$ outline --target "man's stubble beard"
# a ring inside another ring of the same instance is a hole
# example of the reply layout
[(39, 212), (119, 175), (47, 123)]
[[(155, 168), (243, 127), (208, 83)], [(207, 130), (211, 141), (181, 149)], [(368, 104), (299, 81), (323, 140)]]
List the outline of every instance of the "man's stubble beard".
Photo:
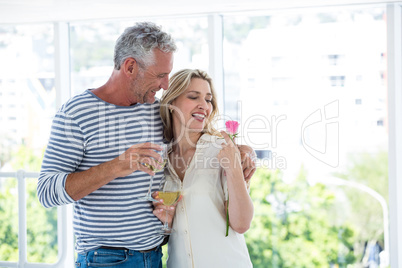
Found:
[(132, 82), (133, 92), (137, 100), (137, 102), (141, 103), (145, 103), (146, 101), (147, 93), (149, 92), (145, 92), (143, 96), (144, 82), (144, 74), (143, 72), (139, 72), (136, 79)]

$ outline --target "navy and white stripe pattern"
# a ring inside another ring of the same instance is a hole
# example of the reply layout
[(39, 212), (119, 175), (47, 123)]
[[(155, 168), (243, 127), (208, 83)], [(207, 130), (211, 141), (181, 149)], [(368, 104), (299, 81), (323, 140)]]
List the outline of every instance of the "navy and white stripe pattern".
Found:
[[(46, 150), (38, 183), (38, 197), (43, 206), (50, 207), (74, 203), (74, 230), (76, 237), (76, 249), (79, 254), (96, 248), (100, 245), (129, 248), (135, 250), (143, 250), (152, 248), (162, 243), (163, 237), (156, 234), (154, 230), (161, 225), (160, 221), (153, 215), (151, 202), (140, 201), (136, 198), (146, 194), (150, 180), (150, 176), (142, 171), (137, 171), (126, 177), (117, 178), (85, 197), (75, 202), (65, 191), (65, 181), (68, 174), (83, 171), (118, 157), (130, 147), (138, 143), (151, 142), (155, 143), (162, 142), (163, 128), (159, 113), (159, 100), (152, 104), (139, 104), (131, 106), (118, 106), (107, 103), (101, 100), (90, 91), (86, 91), (74, 97), (61, 107), (53, 121), (49, 142)], [(153, 191), (157, 191), (163, 172), (159, 172), (154, 176)]]

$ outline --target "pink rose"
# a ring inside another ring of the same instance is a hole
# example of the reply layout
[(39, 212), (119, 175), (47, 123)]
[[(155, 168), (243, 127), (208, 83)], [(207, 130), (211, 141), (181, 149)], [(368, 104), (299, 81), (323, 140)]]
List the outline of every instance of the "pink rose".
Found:
[(239, 125), (240, 124), (236, 121), (226, 121), (225, 125), (226, 127), (226, 131), (228, 134), (233, 136), (233, 135), (237, 134), (238, 129)]

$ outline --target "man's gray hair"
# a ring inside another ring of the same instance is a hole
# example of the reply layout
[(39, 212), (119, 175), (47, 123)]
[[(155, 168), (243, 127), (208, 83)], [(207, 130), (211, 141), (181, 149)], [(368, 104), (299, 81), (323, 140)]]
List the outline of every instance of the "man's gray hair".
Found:
[(114, 69), (119, 70), (124, 61), (128, 58), (134, 58), (138, 63), (141, 68), (146, 68), (154, 63), (154, 55), (153, 51), (155, 48), (160, 49), (163, 53), (175, 52), (177, 48), (173, 38), (167, 33), (161, 30), (161, 27), (151, 22), (141, 22), (133, 26), (126, 29), (116, 42), (114, 54)]

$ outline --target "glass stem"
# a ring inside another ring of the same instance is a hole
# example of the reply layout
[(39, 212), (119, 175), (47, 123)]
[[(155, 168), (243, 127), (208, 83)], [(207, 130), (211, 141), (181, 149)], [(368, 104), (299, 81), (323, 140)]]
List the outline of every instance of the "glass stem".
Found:
[(163, 228), (166, 230), (169, 230), (168, 221), (168, 211), (166, 210), (165, 209), (166, 215), (164, 226)]
[(150, 183), (148, 190), (147, 196), (150, 197), (151, 197), (151, 191), (153, 183), (153, 180), (154, 176), (151, 176)]

